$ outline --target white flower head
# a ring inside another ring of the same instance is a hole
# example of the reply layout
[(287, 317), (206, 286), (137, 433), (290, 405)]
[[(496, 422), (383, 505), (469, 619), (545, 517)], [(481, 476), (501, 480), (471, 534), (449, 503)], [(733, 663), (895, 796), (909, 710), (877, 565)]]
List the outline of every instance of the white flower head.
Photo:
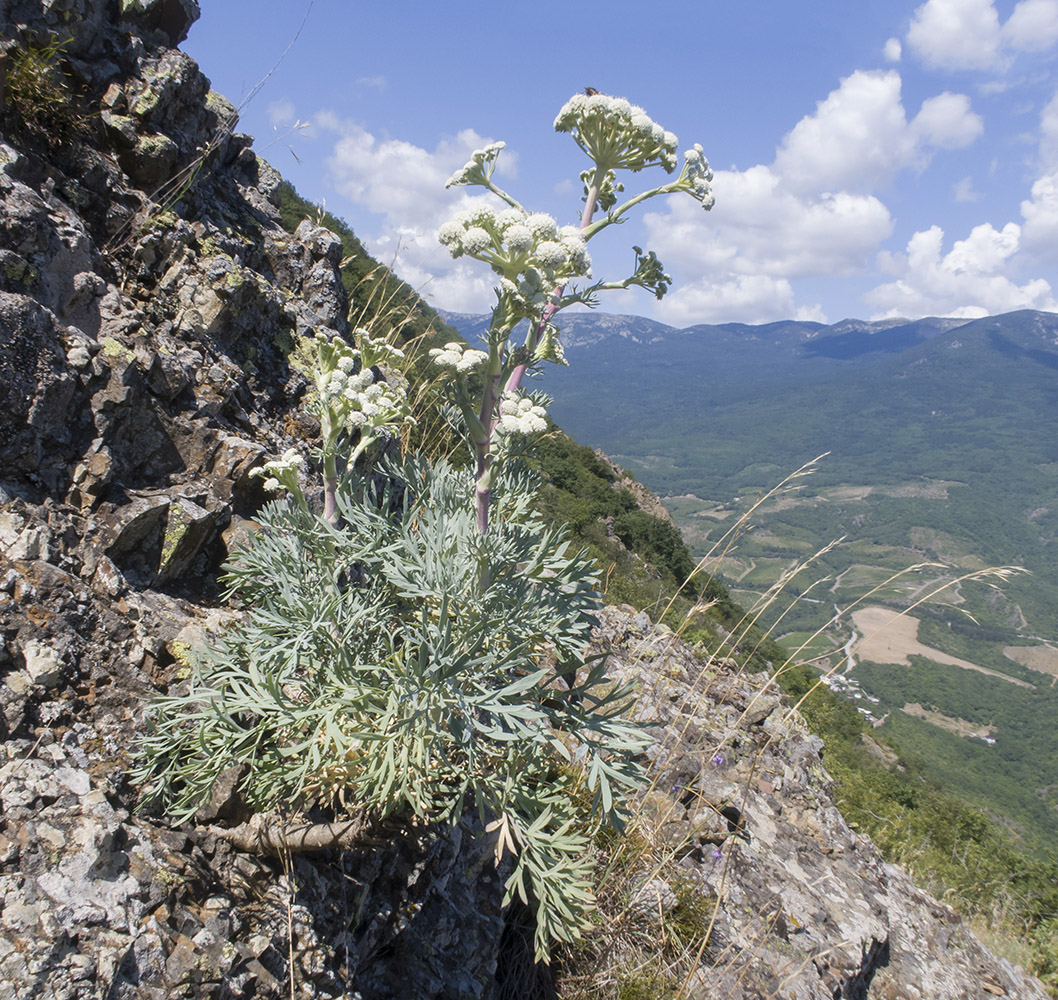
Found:
[(465, 252), (471, 255), (477, 255), (492, 247), (493, 240), (490, 234), (483, 228), (475, 226), (468, 229), (463, 235), (462, 245)]
[(696, 144), (689, 150), (685, 151), (684, 156), (685, 163), (681, 178), (681, 187), (698, 200), (707, 211), (712, 207), (715, 201), (710, 184), (713, 178), (713, 174), (708, 161), (700, 144)]
[(500, 403), (500, 414), (499, 425), (505, 433), (518, 434), (540, 433), (547, 429), (546, 410), (528, 397), (516, 392), (507, 392)]
[(500, 141), (488, 145), (472, 154), (471, 159), (466, 162), (463, 167), (453, 173), (446, 183), (446, 187), (461, 186), (472, 184), (484, 185), (491, 176), (495, 168), (495, 161), (506, 144)]
[(547, 239), (536, 246), (535, 257), (545, 268), (558, 269), (562, 267), (568, 262), (569, 256), (567, 249), (561, 244)]
[(465, 227), (462, 219), (458, 217), (447, 221), (438, 229), (438, 238), (442, 245), (449, 247), (455, 244), (459, 244), (465, 231)]
[(464, 352), (462, 357), (456, 366), (458, 372), (463, 373), (479, 369), (483, 367), (488, 361), (488, 354), (484, 351), (473, 349), (469, 349)]
[(488, 353), (479, 350), (471, 349), (458, 342), (450, 342), (442, 349), (432, 349), (429, 353), (435, 364), (448, 369), (453, 369), (459, 374), (464, 374), (482, 367), (488, 360)]
[(520, 253), (531, 249), (533, 244), (533, 234), (527, 225), (515, 224), (506, 229), (504, 233), (504, 242), (510, 250)]
[(578, 94), (569, 100), (554, 121), (556, 130), (570, 133), (579, 146), (604, 170), (622, 169), (639, 170), (657, 163), (670, 172), (675, 166), (673, 159), (677, 143), (676, 136), (655, 123), (642, 108), (631, 104), (625, 99), (596, 94), (588, 97)]
[(558, 229), (557, 224), (554, 218), (544, 213), (536, 213), (529, 216), (525, 219), (525, 224), (537, 239), (544, 240), (549, 240), (554, 238), (557, 234)]
[(494, 211), (490, 206), (485, 205), (481, 205), (469, 210), (466, 214), (466, 223), (468, 227), (477, 226), (492, 228), (496, 227), (496, 215)]

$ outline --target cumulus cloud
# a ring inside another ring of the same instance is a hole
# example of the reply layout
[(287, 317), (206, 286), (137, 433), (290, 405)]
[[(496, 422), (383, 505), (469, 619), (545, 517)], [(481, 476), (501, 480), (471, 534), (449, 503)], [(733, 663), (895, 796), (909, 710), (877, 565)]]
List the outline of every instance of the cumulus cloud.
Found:
[(1022, 231), (1022, 247), (1034, 261), (1052, 266), (1058, 263), (1058, 93), (1043, 110), (1041, 116), (1039, 152), (1039, 159), (1044, 172), (1033, 184), (1029, 198), (1021, 202), (1020, 208), (1024, 223)]
[(911, 49), (925, 62), (933, 67), (951, 69), (988, 69), (995, 64), (998, 56), (1000, 27), (997, 13), (991, 0), (929, 0), (915, 11), (906, 38)]
[[(320, 130), (336, 137), (326, 162), (333, 184), (346, 198), (381, 217), (378, 234), (358, 232), (374, 256), (391, 265), (404, 280), (443, 307), (457, 311), (485, 311), (492, 306), (491, 276), (464, 260), (453, 261), (437, 242), (436, 229), (457, 211), (490, 199), (483, 195), (472, 195), (464, 188), (445, 190), (446, 179), (478, 149), (493, 141), (468, 128), (441, 140), (432, 151), (403, 140), (378, 137), (353, 122), (324, 111), (314, 119)], [(517, 157), (508, 150), (500, 156), (497, 175), (510, 177), (516, 173)]]
[(884, 58), (888, 61), (893, 62), (899, 62), (902, 56), (902, 49), (901, 42), (895, 37), (887, 40), (883, 49)]
[(447, 179), (474, 151), (492, 141), (468, 128), (455, 136), (442, 139), (432, 151), (400, 139), (380, 139), (354, 122), (341, 120), (325, 111), (316, 117), (319, 127), (338, 135), (326, 164), (334, 184), (343, 195), (372, 212), (385, 216), (387, 222), (394, 230), (422, 219), (419, 229), (435, 229), (452, 211), (459, 194), (444, 189)]
[(1034, 279), (1020, 285), (1010, 276), (1015, 257), (1020, 250), (1021, 228), (1015, 223), (1008, 223), (999, 231), (989, 224), (976, 225), (965, 240), (956, 241), (948, 253), (943, 253), (944, 231), (938, 226), (915, 233), (909, 241), (904, 253), (880, 255), (880, 266), (897, 279), (879, 286), (866, 295), (866, 300), (879, 311), (874, 318), (933, 315), (973, 318), (1021, 309), (1056, 310), (1058, 305), (1049, 284), (1044, 279)]
[(759, 165), (743, 172), (719, 170), (712, 184), (718, 201), (707, 217), (691, 199), (672, 199), (667, 214), (649, 213), (645, 219), (654, 248), (697, 269), (727, 268), (745, 273), (762, 271), (774, 276), (798, 278), (818, 274), (850, 274), (862, 268), (878, 243), (889, 235), (892, 223), (887, 208), (875, 197), (843, 193), (803, 199), (785, 189), (778, 174), (770, 167)]
[(784, 139), (774, 165), (790, 186), (799, 190), (870, 190), (888, 182), (898, 170), (910, 167), (923, 168), (937, 149), (965, 148), (983, 132), (983, 123), (965, 95), (946, 93), (927, 99), (914, 119), (909, 123), (901, 99), (901, 77), (895, 70), (883, 72), (857, 71), (848, 77), (818, 105), (814, 114), (804, 117)]
[[(658, 306), (658, 315), (670, 323), (689, 323), (735, 318), (748, 322), (763, 322), (793, 316), (798, 310), (790, 279), (823, 275), (847, 275), (864, 269), (877, 247), (890, 233), (893, 225), (887, 208), (874, 196), (839, 193), (807, 198), (788, 191), (774, 168), (757, 165), (746, 171), (718, 171), (713, 185), (718, 201), (707, 217), (692, 200), (672, 198), (666, 212), (650, 212), (645, 217), (649, 245), (680, 277), (673, 292)], [(813, 318), (822, 315), (818, 306), (811, 306)]]
[(1058, 168), (1058, 93), (1043, 109), (1041, 116), (1040, 137), (1040, 158), (1044, 168)]
[(889, 211), (874, 192), (902, 169), (922, 169), (937, 149), (963, 148), (979, 137), (984, 126), (965, 95), (945, 93), (927, 99), (910, 122), (901, 101), (901, 80), (898, 72), (853, 72), (784, 138), (771, 165), (760, 164), (743, 171), (718, 171), (713, 183), (717, 205), (706, 217), (692, 202), (672, 198), (665, 212), (655, 211), (645, 216), (650, 245), (679, 278), (656, 312), (669, 323), (688, 323), (735, 318), (754, 323), (797, 315), (822, 319), (820, 307), (796, 302), (794, 281), (803, 278), (830, 278), (865, 273), (894, 226)]
[(1032, 258), (1051, 265), (1058, 264), (1058, 171), (1044, 175), (1032, 185), (1030, 198), (1023, 201), (1020, 207), (1024, 219), (1023, 234), (1024, 249)]
[(961, 179), (953, 185), (952, 192), (954, 200), (961, 203), (974, 202), (980, 200), (982, 196), (979, 192), (974, 189), (971, 177), (967, 176)]
[(661, 320), (675, 326), (687, 326), (702, 323), (718, 323), (735, 321), (753, 324), (763, 323), (791, 317), (797, 309), (792, 285), (785, 279), (777, 279), (763, 274), (722, 276), (719, 280), (683, 283), (664, 300), (657, 313)]
[(1011, 49), (1017, 51), (1045, 51), (1058, 42), (1058, 0), (1022, 0), (1015, 7), (1009, 19), (1003, 26), (1001, 32), (1002, 42)]
[(922, 61), (933, 68), (949, 70), (999, 70), (1017, 52), (1046, 50), (1058, 42), (1058, 0), (1019, 0), (1006, 23), (1001, 24), (993, 0), (928, 0), (915, 11), (906, 38), (908, 45)]

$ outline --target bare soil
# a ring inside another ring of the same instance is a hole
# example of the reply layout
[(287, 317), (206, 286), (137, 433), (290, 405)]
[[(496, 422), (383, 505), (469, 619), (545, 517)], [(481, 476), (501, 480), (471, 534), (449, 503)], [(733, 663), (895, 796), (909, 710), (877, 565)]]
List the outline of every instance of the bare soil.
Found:
[(994, 735), (995, 731), (992, 726), (982, 726), (961, 718), (951, 717), (935, 711), (926, 709), (919, 703), (908, 703), (903, 706), (902, 711), (911, 716), (919, 718), (947, 731), (964, 738), (975, 738), (982, 739)]
[(1049, 645), (1038, 645), (1036, 646), (1008, 646), (1003, 649), (1004, 656), (1030, 669), (1051, 675), (1058, 679), (1058, 649)]
[(856, 631), (864, 636), (852, 650), (854, 656), (877, 663), (911, 666), (910, 656), (919, 655), (938, 663), (948, 664), (994, 677), (1025, 688), (1034, 689), (1034, 685), (964, 660), (923, 644), (918, 639), (919, 619), (882, 606), (867, 606), (854, 612), (852, 616)]

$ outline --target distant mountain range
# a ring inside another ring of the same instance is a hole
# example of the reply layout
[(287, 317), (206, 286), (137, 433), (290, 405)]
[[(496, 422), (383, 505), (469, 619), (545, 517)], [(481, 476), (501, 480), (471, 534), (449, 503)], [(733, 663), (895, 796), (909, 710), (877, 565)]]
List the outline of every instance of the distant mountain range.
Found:
[[(1058, 460), (1058, 314), (1024, 311), (969, 321), (946, 318), (876, 321), (844, 320), (831, 326), (794, 320), (752, 327), (741, 324), (703, 325), (679, 329), (639, 317), (584, 312), (560, 315), (569, 368), (548, 366), (540, 385), (555, 397), (552, 412), (557, 422), (579, 440), (633, 461), (631, 466), (658, 470), (645, 479), (663, 494), (718, 489), (721, 483), (767, 486), (769, 479), (746, 477), (745, 469), (762, 463), (785, 472), (827, 449), (838, 459), (860, 457), (856, 471), (872, 481), (880, 474), (950, 476), (962, 468), (963, 456), (950, 455), (954, 443), (974, 445), (982, 456), (993, 452), (1000, 428), (1019, 435), (1036, 463)], [(472, 342), (486, 329), (487, 317), (447, 312), (442, 316)], [(927, 443), (941, 466), (925, 468), (917, 455)], [(1009, 464), (1010, 454), (1002, 449), (993, 456), (995, 469)]]
[[(579, 367), (574, 377), (579, 381), (596, 372), (627, 363), (682, 366), (689, 364), (700, 371), (707, 365), (711, 381), (727, 385), (748, 378), (753, 384), (786, 379), (795, 372), (799, 380), (855, 367), (863, 367), (884, 356), (902, 352), (967, 324), (966, 320), (946, 318), (869, 321), (847, 319), (830, 326), (815, 322), (783, 321), (757, 326), (734, 323), (715, 325), (704, 324), (678, 329), (643, 317), (592, 312), (564, 312), (559, 317), (563, 345), (571, 362)], [(489, 316), (438, 311), (445, 320), (471, 341), (483, 338)]]

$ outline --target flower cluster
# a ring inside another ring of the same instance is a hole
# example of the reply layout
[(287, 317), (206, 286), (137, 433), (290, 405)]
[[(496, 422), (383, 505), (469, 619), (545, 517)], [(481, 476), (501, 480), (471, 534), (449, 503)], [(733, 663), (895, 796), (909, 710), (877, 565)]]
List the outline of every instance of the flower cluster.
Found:
[(499, 154), (506, 146), (505, 142), (499, 141), (488, 145), (482, 149), (475, 151), (467, 162), (449, 178), (446, 184), (446, 188), (474, 184), (488, 186), (488, 182), (495, 168), (495, 162)]
[(251, 471), (250, 476), (266, 478), (263, 484), (264, 489), (270, 492), (276, 492), (281, 489), (285, 489), (292, 493), (299, 494), (298, 475), (299, 468), (304, 464), (304, 459), (293, 447), (285, 451), (281, 457)]
[(670, 174), (677, 165), (676, 150), (678, 141), (676, 136), (653, 121), (643, 109), (624, 99), (601, 94), (576, 94), (564, 105), (555, 120), (555, 131), (570, 133), (579, 146), (590, 156), (600, 170), (628, 169), (637, 171), (658, 163)]
[(490, 264), (496, 273), (516, 284), (528, 279), (531, 286), (518, 292), (528, 298), (537, 291), (537, 286), (546, 286), (548, 290), (573, 278), (590, 275), (591, 261), (582, 232), (575, 226), (559, 226), (554, 218), (544, 213), (529, 214), (517, 208), (510, 208), (497, 212), (486, 205), (460, 213), (440, 227), (438, 238), (455, 259), (465, 254)]
[(434, 363), (442, 367), (453, 370), (458, 374), (463, 374), (479, 369), (488, 362), (488, 353), (470, 348), (460, 342), (449, 342), (443, 349), (439, 348), (431, 349), (429, 353)]
[(383, 337), (373, 338), (369, 330), (363, 328), (358, 328), (352, 332), (358, 348), (355, 353), (359, 355), (362, 367), (367, 368), (378, 366), (400, 367), (400, 362), (405, 360), (405, 353), (387, 341)]
[(342, 431), (360, 430), (362, 443), (373, 439), (381, 429), (397, 427), (411, 422), (406, 380), (398, 376), (376, 381), (376, 368), (404, 357), (402, 352), (381, 340), (374, 340), (367, 331), (359, 330), (357, 350), (341, 338), (317, 332), (315, 339), (318, 360), (314, 374), (326, 449), (333, 447), (337, 435)]
[(543, 406), (536, 404), (532, 398), (516, 392), (509, 392), (504, 394), (499, 406), (500, 417), (498, 423), (500, 428), (507, 434), (527, 434), (538, 433), (546, 430), (546, 412)]
[(709, 210), (713, 206), (715, 199), (709, 182), (713, 179), (713, 175), (701, 145), (696, 143), (692, 148), (684, 153), (685, 164), (680, 177), (681, 187), (702, 204), (705, 209)]

